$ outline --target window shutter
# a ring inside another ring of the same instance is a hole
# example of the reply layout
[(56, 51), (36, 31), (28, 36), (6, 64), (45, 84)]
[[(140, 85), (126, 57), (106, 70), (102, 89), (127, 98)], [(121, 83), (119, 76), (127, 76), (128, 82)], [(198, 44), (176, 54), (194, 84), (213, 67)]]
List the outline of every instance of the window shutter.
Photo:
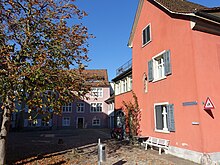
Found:
[(172, 74), (171, 67), (170, 54), (170, 50), (166, 51), (163, 55), (165, 68), (165, 75), (167, 76), (171, 74)]
[(156, 107), (155, 105), (155, 109), (156, 113), (155, 111), (156, 115), (156, 129), (161, 130), (163, 129), (163, 123), (162, 110), (162, 106), (161, 105), (157, 105)]
[(149, 82), (153, 81), (153, 60), (150, 60), (148, 63), (148, 78)]
[(175, 127), (174, 112), (174, 105), (173, 104), (169, 104), (168, 106), (167, 104), (167, 115), (168, 121), (167, 119), (168, 123), (168, 130), (174, 132), (175, 132)]

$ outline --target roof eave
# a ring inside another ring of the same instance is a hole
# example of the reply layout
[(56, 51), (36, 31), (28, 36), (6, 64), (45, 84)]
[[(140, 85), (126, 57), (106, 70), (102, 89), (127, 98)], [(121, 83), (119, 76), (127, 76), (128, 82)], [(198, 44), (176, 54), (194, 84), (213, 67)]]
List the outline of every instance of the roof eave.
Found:
[[(212, 17), (206, 18), (206, 17), (199, 15), (198, 16), (198, 11), (193, 12), (189, 13), (175, 12), (170, 10), (166, 7), (160, 3), (155, 0), (152, 0), (159, 5), (167, 11), (172, 14), (179, 15), (189, 16), (194, 17), (205, 20), (209, 22), (214, 23), (220, 25), (220, 22), (216, 21), (216, 18), (215, 20), (209, 19), (214, 17)], [(128, 47), (132, 48), (133, 46), (133, 41), (134, 33), (137, 25), (138, 19), (139, 21), (140, 14), (143, 4), (144, 0), (140, 0), (138, 6), (137, 13), (136, 11), (135, 19), (133, 24), (131, 33), (130, 34), (129, 40), (127, 46), (128, 44)]]

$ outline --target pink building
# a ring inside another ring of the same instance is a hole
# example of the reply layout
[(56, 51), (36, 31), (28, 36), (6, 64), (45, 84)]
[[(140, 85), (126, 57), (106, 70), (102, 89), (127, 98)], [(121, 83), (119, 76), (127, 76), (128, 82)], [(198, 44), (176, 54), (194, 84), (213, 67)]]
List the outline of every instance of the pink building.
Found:
[[(169, 153), (199, 163), (207, 160), (211, 165), (220, 161), (220, 132), (218, 131), (220, 127), (220, 43), (220, 7), (214, 8), (209, 8), (183, 0), (140, 0), (131, 33), (128, 46), (132, 48), (132, 68), (133, 90), (137, 96), (142, 113), (141, 125), (142, 135), (151, 136), (170, 140)], [(207, 98), (212, 101), (207, 103), (208, 109), (204, 108)]]
[(113, 119), (110, 115), (108, 107), (108, 105), (105, 101), (110, 98), (110, 85), (108, 81), (108, 79), (107, 70), (101, 69), (99, 70), (85, 70), (85, 74), (89, 77), (95, 77), (98, 79), (89, 79), (88, 83), (92, 86), (91, 90), (86, 96), (88, 99), (81, 100), (75, 101), (66, 105), (65, 104), (62, 108), (62, 115), (60, 116), (55, 116), (53, 120), (53, 127), (56, 128), (109, 128), (109, 122), (110, 124)]

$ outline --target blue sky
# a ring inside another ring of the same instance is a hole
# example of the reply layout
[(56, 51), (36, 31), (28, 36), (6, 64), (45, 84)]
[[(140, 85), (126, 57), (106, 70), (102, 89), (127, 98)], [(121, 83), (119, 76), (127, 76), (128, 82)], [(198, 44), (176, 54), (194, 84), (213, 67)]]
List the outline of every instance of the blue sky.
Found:
[[(82, 19), (83, 23), (89, 29), (89, 33), (93, 34), (97, 38), (89, 40), (89, 57), (91, 60), (88, 64), (88, 69), (107, 69), (110, 82), (116, 75), (116, 69), (131, 59), (131, 49), (127, 45), (133, 22), (138, 3), (139, 0), (77, 0), (76, 5), (82, 10), (86, 11), (88, 14), (88, 16)], [(191, 1), (205, 6), (212, 7), (220, 6), (220, 0), (189, 0)]]

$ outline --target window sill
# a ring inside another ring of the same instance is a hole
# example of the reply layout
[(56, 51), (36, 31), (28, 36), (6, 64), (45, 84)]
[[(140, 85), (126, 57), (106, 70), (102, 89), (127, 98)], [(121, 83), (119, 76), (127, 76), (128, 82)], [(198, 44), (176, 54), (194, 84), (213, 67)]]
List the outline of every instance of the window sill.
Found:
[(156, 130), (155, 128), (155, 132), (163, 133), (168, 134), (170, 133), (170, 131), (160, 130)]
[(163, 76), (163, 77), (156, 79), (155, 79), (151, 82), (155, 82), (160, 81), (166, 79), (166, 76)]
[(142, 42), (142, 48), (143, 48), (151, 42), (153, 40), (150, 39), (147, 43), (143, 44)]
[(101, 112), (94, 112), (90, 111), (90, 113), (103, 113)]
[(84, 113), (84, 111), (82, 112), (75, 111), (77, 112), (75, 113)]

